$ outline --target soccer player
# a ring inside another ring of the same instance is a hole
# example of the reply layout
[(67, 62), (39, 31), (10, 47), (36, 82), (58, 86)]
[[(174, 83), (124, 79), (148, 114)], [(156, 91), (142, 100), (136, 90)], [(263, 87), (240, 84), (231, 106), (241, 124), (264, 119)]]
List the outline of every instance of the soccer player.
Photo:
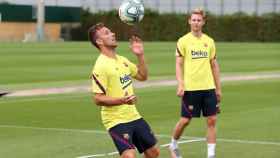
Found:
[(181, 116), (173, 131), (172, 138), (169, 148), (171, 153), (171, 158), (181, 158), (177, 143), (185, 128), (190, 122), (193, 117), (200, 117), (201, 113), (207, 120), (207, 132), (208, 154), (208, 158), (215, 158), (216, 134), (216, 128), (215, 130), (217, 116), (216, 115), (219, 110), (218, 103), (220, 102), (222, 93), (221, 94), (220, 73), (219, 66), (217, 62), (215, 46), (214, 40), (202, 32), (202, 28), (205, 23), (206, 19), (204, 11), (200, 9), (195, 9), (188, 18), (188, 22), (190, 26), (191, 30), (190, 32), (180, 38), (177, 43), (176, 56), (176, 78), (178, 82), (177, 95), (182, 98), (181, 107)]
[(115, 33), (101, 23), (99, 23), (89, 28), (89, 38), (91, 42), (100, 52), (92, 71), (92, 90), (94, 94), (93, 99), (97, 105), (101, 106), (101, 116), (103, 124), (108, 131), (113, 140), (115, 145), (119, 152), (121, 158), (136, 158), (136, 147), (140, 153), (144, 153), (144, 158), (155, 158), (159, 156), (159, 150), (156, 146), (157, 141), (150, 127), (138, 112), (135, 105), (136, 103), (136, 97), (133, 90), (132, 81), (132, 77), (139, 81), (143, 81), (147, 80), (148, 72), (144, 57), (144, 49), (142, 40), (138, 37), (134, 36), (130, 39), (130, 46), (131, 50), (138, 60), (138, 64), (137, 66), (124, 57), (117, 54), (116, 50), (117, 44)]

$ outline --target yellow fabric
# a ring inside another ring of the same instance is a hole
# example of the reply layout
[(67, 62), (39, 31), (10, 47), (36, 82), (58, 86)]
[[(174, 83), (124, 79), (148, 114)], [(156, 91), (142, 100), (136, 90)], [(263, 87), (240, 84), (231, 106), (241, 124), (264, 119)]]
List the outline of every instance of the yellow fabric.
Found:
[(176, 56), (182, 56), (184, 59), (184, 87), (186, 91), (203, 90), (210, 89), (214, 89), (215, 85), (212, 73), (210, 61), (211, 59), (215, 58), (216, 54), (215, 45), (214, 40), (205, 34), (204, 34), (199, 38), (195, 37), (192, 33), (188, 33), (179, 39), (177, 43)]
[[(129, 96), (134, 94), (132, 83), (132, 78), (130, 77), (135, 77), (137, 73), (137, 66), (124, 57), (117, 55), (117, 59), (113, 59), (101, 54), (96, 61), (95, 65), (92, 72), (92, 93), (103, 93), (107, 96), (119, 98), (120, 97)], [(136, 108), (135, 105), (128, 105), (124, 104), (119, 106), (102, 106), (101, 111), (101, 115), (102, 121), (104, 125), (107, 130), (113, 127), (118, 124), (133, 121), (139, 119), (141, 117)]]

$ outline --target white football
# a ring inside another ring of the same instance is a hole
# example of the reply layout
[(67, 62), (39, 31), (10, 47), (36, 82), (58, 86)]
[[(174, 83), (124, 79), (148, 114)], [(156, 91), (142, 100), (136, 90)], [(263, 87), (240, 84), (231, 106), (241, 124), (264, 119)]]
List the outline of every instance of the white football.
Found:
[(127, 24), (132, 25), (133, 25), (139, 22), (143, 19), (144, 15), (144, 6), (141, 0), (124, 0), (120, 6), (119, 9), (119, 16), (121, 20), (122, 21)]

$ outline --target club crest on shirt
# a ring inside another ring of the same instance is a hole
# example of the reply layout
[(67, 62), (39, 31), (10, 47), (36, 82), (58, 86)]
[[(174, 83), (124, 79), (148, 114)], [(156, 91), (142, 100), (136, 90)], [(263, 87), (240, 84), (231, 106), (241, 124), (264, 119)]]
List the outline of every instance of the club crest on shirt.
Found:
[(206, 47), (207, 49), (208, 45), (207, 43), (206, 43), (204, 43), (204, 47)]
[(125, 62), (123, 62), (124, 66), (127, 67), (128, 67), (128, 64)]
[(194, 106), (192, 105), (187, 106), (190, 108), (188, 109), (192, 111), (194, 108)]

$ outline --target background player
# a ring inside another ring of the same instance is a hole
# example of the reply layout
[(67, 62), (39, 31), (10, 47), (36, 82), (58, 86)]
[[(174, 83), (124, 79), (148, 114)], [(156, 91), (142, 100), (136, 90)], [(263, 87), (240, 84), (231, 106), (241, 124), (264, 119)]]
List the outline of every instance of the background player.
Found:
[(219, 65), (217, 64), (215, 45), (214, 40), (202, 32), (202, 28), (205, 23), (205, 14), (203, 10), (199, 9), (195, 9), (191, 14), (191, 16), (187, 19), (191, 29), (191, 31), (179, 39), (177, 43), (176, 56), (176, 77), (178, 82), (177, 95), (182, 98), (181, 113), (181, 117), (174, 129), (171, 142), (169, 147), (170, 149), (172, 158), (181, 158), (181, 156), (178, 147), (177, 141), (183, 133), (184, 129), (190, 122), (192, 117), (200, 117), (201, 111), (207, 119), (207, 128), (208, 158), (215, 158), (216, 134), (216, 124), (218, 105), (221, 99), (221, 90)]

